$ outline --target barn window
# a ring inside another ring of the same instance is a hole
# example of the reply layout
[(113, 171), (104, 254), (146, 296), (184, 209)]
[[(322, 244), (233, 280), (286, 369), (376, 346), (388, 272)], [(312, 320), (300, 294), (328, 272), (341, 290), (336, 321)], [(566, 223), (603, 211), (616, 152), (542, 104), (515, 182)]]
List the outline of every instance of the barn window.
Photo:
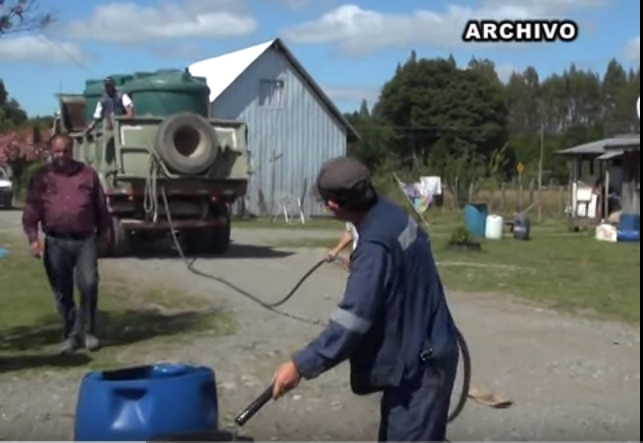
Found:
[(260, 85), (260, 96), (259, 103), (261, 107), (268, 108), (282, 108), (284, 104), (284, 80), (261, 80)]

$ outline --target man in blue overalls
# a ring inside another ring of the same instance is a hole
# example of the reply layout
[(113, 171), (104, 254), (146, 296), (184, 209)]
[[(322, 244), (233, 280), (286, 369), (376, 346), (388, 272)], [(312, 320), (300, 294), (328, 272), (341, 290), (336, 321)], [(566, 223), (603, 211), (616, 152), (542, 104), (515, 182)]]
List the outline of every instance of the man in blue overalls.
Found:
[(330, 211), (340, 220), (353, 223), (359, 234), (359, 242), (351, 257), (350, 273), (344, 295), (325, 330), (310, 344), (279, 368), (275, 376), (273, 397), (277, 399), (296, 386), (302, 378), (311, 380), (347, 359), (351, 364), (351, 389), (358, 395), (382, 392), (379, 441), (446, 441), (447, 418), (458, 362), (457, 331), (445, 298), (445, 294), (427, 236), (402, 207), (379, 198), (371, 182), (370, 174), (366, 167), (352, 159), (341, 157), (328, 162), (322, 167), (317, 180), (318, 192)]
[(85, 130), (86, 134), (90, 134), (95, 129), (96, 125), (102, 121), (104, 124), (104, 129), (110, 131), (113, 129), (114, 125), (113, 121), (114, 117), (121, 117), (134, 118), (134, 104), (131, 98), (128, 94), (119, 91), (116, 87), (115, 80), (108, 76), (104, 81), (104, 92), (97, 104), (93, 115), (93, 119)]

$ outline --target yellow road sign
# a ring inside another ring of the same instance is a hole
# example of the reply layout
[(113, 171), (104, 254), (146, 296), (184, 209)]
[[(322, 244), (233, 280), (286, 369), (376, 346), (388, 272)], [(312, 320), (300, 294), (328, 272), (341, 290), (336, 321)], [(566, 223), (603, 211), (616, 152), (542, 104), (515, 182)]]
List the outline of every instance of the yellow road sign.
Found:
[(525, 168), (524, 164), (522, 163), (518, 163), (516, 167), (518, 174), (522, 174), (524, 172)]

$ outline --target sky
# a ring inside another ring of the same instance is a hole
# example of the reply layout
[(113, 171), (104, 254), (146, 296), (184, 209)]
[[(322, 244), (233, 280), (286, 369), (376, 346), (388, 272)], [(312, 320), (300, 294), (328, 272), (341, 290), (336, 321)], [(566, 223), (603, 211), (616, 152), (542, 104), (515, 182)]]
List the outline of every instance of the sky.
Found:
[[(397, 63), (405, 61), (413, 49), (419, 57), (447, 57), (451, 54), (464, 66), (472, 57), (493, 59), (501, 78), (507, 79), (511, 73), (533, 65), (542, 75), (562, 71), (572, 63), (601, 73), (610, 59), (615, 58), (628, 66), (638, 67), (640, 58), (640, 2), (632, 0), (425, 0), (354, 0), (352, 4), (338, 0), (154, 0), (122, 1), (76, 0), (72, 1), (40, 0), (41, 10), (55, 10), (56, 22), (43, 33), (0, 36), (0, 74), (10, 94), (31, 114), (51, 114), (56, 108), (55, 93), (82, 93), (85, 80), (111, 75), (170, 68), (183, 68), (195, 62), (280, 37), (309, 72), (341, 109), (352, 112), (364, 98), (374, 104), (381, 87), (393, 74)], [(576, 20), (581, 36), (573, 43), (486, 44), (461, 42), (462, 32), (468, 19), (527, 19), (532, 18), (562, 18)]]

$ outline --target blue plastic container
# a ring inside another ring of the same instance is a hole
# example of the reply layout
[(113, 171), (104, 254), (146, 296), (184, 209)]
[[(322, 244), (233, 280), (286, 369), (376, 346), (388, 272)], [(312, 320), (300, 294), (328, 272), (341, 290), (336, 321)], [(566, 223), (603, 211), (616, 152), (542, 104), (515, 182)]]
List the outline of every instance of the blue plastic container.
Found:
[(77, 402), (74, 441), (147, 441), (158, 435), (218, 429), (218, 401), (214, 371), (206, 367), (198, 367), (180, 364), (165, 363), (151, 366), (143, 366), (103, 372), (93, 372), (86, 375), (82, 381)]
[(488, 213), (488, 206), (485, 204), (467, 204), (464, 208), (464, 220), (465, 228), (469, 233), (471, 235), (475, 237), (482, 238), (485, 236), (486, 224), (486, 220)]
[(634, 243), (639, 243), (640, 241), (640, 231), (623, 231), (619, 230), (617, 233), (617, 242)]
[(640, 232), (640, 214), (624, 213), (620, 216), (618, 230), (621, 231), (636, 231)]

